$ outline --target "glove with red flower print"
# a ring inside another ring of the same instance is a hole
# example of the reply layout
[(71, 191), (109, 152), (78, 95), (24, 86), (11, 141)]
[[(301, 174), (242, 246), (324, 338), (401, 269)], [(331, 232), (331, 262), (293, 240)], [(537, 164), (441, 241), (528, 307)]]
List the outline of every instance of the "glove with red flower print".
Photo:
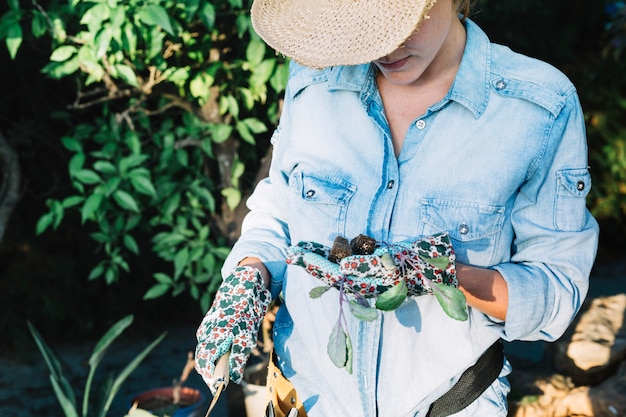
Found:
[(376, 297), (397, 284), (404, 278), (407, 285), (408, 295), (420, 295), (432, 293), (431, 282), (458, 287), (455, 268), (455, 257), (449, 235), (445, 232), (411, 242), (401, 242), (390, 245), (379, 244), (371, 255), (352, 255), (344, 257), (337, 264), (328, 259), (331, 249), (319, 243), (304, 241), (288, 249), (287, 263), (305, 268), (308, 273), (330, 286), (339, 287), (343, 286), (344, 290), (369, 298)]
[(217, 362), (225, 353), (229, 352), (229, 376), (232, 381), (238, 384), (242, 381), (244, 369), (251, 352), (256, 346), (259, 329), (266, 313), (271, 299), (270, 291), (265, 288), (262, 277), (258, 269), (247, 266), (239, 266), (224, 280), (217, 292), (212, 305), (198, 328), (196, 335), (198, 342), (195, 355), (196, 369), (210, 389), (214, 395), (218, 387), (215, 378), (215, 366)]

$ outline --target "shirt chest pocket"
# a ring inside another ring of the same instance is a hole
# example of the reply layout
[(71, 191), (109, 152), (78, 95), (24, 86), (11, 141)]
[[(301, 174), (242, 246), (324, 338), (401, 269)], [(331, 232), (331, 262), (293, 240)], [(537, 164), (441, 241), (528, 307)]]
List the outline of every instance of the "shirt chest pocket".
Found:
[(349, 201), (356, 190), (355, 186), (341, 178), (325, 174), (313, 173), (305, 173), (301, 171), (295, 171), (290, 175), (289, 185), (290, 193), (289, 200), (290, 232), (293, 240), (315, 240), (332, 239), (338, 234), (344, 234), (345, 228), (347, 207)]
[(492, 265), (502, 232), (505, 216), (505, 207), (461, 201), (434, 199), (422, 199), (421, 204), (421, 219), (422, 235), (429, 235), (444, 231), (448, 232), (453, 240), (453, 247), (459, 262), (482, 266)]

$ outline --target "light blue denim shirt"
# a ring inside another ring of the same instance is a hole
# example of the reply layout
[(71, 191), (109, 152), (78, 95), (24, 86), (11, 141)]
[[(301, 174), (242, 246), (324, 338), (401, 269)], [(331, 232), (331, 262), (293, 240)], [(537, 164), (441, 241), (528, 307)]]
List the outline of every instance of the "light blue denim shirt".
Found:
[[(244, 221), (242, 234), (223, 268), (226, 275), (246, 255), (262, 258), (272, 275), (272, 291), (275, 297), (281, 290), (284, 300), (274, 324), (275, 349), (285, 376), (292, 381), (311, 416), (384, 417), (425, 416), (429, 405), (452, 385), (494, 340), (554, 340), (561, 336), (581, 306), (588, 289), (588, 278), (596, 253), (599, 227), (586, 208), (585, 199), (591, 188), (583, 114), (573, 84), (555, 68), (495, 44), (471, 21), (466, 21), (467, 42), (460, 68), (448, 95), (413, 122), (408, 131), (399, 157), (395, 156), (373, 67), (366, 65), (316, 70), (293, 64), (280, 123), (273, 136), (273, 157), (269, 177), (260, 183), (247, 203), (251, 211)], [(327, 354), (328, 337), (339, 316), (339, 293), (333, 289), (318, 299), (310, 299), (309, 290), (322, 284), (298, 267), (285, 265), (286, 248), (304, 239), (331, 246), (337, 234), (350, 238), (363, 233), (385, 242), (410, 240), (443, 231), (451, 233), (458, 263), (498, 269), (508, 284), (509, 302), (505, 323), (472, 309), (466, 322), (449, 319), (433, 296), (412, 297), (394, 312), (381, 314), (374, 322), (359, 321), (343, 307), (354, 349), (354, 372), (334, 367)], [(506, 416), (507, 375), (510, 367), (506, 361), (500, 377), (477, 401), (455, 416)]]

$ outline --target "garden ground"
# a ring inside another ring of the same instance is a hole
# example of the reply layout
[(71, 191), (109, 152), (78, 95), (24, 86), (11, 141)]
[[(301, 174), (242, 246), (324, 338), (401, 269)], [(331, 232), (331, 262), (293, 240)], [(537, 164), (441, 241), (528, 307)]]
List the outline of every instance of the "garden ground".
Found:
[[(61, 417), (63, 414), (51, 387), (45, 363), (33, 345), (32, 351), (0, 353), (0, 417)], [(196, 323), (174, 323), (168, 325), (166, 337), (145, 360), (141, 366), (130, 376), (118, 394), (108, 415), (123, 417), (128, 409), (130, 399), (134, 393), (158, 386), (168, 386), (181, 374), (188, 352), (194, 348)], [(519, 391), (523, 385), (516, 382), (531, 379), (533, 372), (544, 372), (542, 361), (545, 344), (540, 342), (507, 344), (506, 349), (515, 369), (511, 378), (516, 398), (525, 395)], [(82, 390), (88, 368), (87, 362), (96, 340), (86, 340), (82, 343), (64, 344), (50, 343), (52, 349), (59, 357), (63, 365), (64, 373), (75, 390)], [(105, 375), (110, 372), (118, 372), (160, 333), (150, 335), (134, 333), (132, 325), (111, 347), (102, 363), (99, 375)], [(589, 300), (597, 297), (626, 292), (626, 260), (619, 259), (606, 262), (602, 259), (597, 262), (592, 274)], [(245, 417), (241, 388), (231, 383), (212, 413), (212, 417)], [(210, 393), (199, 376), (193, 371), (185, 385), (200, 389), (207, 397), (205, 411), (210, 401)]]

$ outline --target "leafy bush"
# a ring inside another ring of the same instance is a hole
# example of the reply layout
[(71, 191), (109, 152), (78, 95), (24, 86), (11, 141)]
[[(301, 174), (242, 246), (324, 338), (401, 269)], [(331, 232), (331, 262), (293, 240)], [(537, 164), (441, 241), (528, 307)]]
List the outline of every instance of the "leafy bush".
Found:
[(205, 311), (220, 280), (219, 269), (239, 231), (240, 220), (245, 213), (244, 201), (255, 182), (267, 145), (254, 139), (268, 132), (277, 119), (279, 101), (287, 79), (286, 63), (263, 44), (252, 30), (248, 12), (251, 2), (239, 0), (57, 1), (25, 3), (9, 0), (9, 10), (0, 17), (0, 39), (4, 39), (11, 58), (18, 56), (25, 42), (46, 39), (49, 43), (49, 61), (41, 71), (52, 79), (73, 78), (76, 86), (75, 98), (66, 117), (74, 125), (60, 140), (71, 155), (68, 166), (73, 191), (64, 197), (48, 199), (48, 210), (37, 223), (37, 233), (58, 228), (71, 212), (79, 215), (83, 224), (95, 226), (90, 237), (99, 244), (103, 259), (92, 269), (89, 279), (104, 279), (108, 284), (131, 272), (129, 259), (142, 255), (143, 241), (149, 240), (152, 252), (170, 265), (170, 271), (154, 271), (155, 284), (145, 292), (146, 299), (189, 292)]

